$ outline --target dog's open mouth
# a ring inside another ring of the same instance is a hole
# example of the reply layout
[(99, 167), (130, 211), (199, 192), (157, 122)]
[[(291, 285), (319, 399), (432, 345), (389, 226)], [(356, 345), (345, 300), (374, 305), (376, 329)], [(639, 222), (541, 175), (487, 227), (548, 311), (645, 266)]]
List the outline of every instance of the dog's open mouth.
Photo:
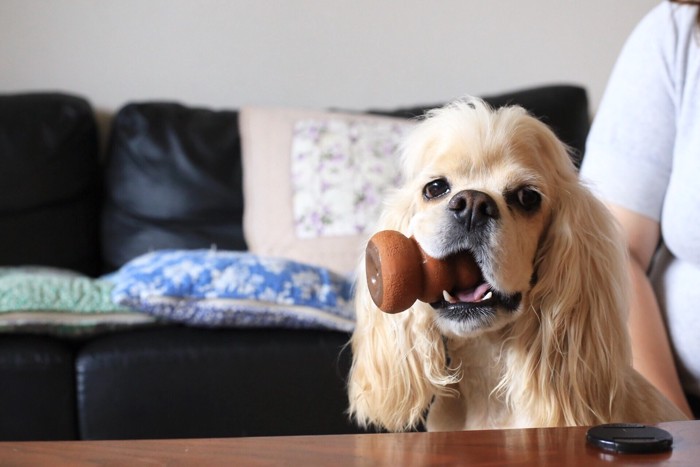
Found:
[(444, 290), (442, 300), (431, 303), (432, 307), (441, 312), (445, 318), (460, 320), (472, 318), (477, 313), (481, 315), (495, 313), (499, 307), (508, 311), (515, 311), (520, 304), (522, 294), (518, 293), (508, 294), (499, 291), (485, 280), (481, 265), (468, 252), (458, 253), (462, 256), (469, 255), (467, 260), (479, 267), (479, 273), (477, 279), (471, 283), (458, 284), (451, 290)]
[(453, 290), (452, 293), (443, 290), (443, 301), (451, 304), (460, 303), (485, 303), (493, 299), (494, 295), (491, 287), (487, 282), (482, 282), (475, 287), (463, 290)]

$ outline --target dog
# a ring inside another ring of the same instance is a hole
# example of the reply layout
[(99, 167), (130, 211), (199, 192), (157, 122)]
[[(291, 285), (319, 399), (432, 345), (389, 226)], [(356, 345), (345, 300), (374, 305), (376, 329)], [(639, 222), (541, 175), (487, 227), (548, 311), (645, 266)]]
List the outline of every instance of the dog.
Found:
[(473, 290), (445, 290), (444, 299), (432, 304), (417, 302), (405, 312), (390, 315), (379, 310), (370, 298), (361, 260), (355, 294), (356, 328), (351, 338), (353, 360), (348, 381), (349, 412), (360, 425), (377, 427), (390, 431), (404, 431), (423, 426), (429, 431), (440, 431), (586, 425), (613, 422), (653, 423), (687, 418), (632, 367), (631, 347), (626, 325), (630, 286), (627, 268), (628, 259), (621, 232), (605, 206), (580, 182), (568, 149), (546, 125), (516, 105), (495, 110), (478, 98), (465, 98), (426, 113), (409, 135), (402, 149), (403, 185), (390, 194), (378, 223), (379, 230), (397, 230), (416, 239), (426, 253), (438, 259), (467, 250), (480, 268), (482, 279)]

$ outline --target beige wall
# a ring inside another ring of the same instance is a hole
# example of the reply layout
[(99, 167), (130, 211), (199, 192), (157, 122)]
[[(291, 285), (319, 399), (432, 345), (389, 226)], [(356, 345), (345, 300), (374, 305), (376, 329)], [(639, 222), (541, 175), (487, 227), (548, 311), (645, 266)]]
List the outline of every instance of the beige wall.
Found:
[(578, 83), (588, 88), (594, 108), (599, 100), (615, 58), (630, 29), (658, 0), (110, 0), (0, 0), (0, 92), (54, 89), (83, 94), (102, 112), (111, 112), (128, 101), (162, 99), (215, 107), (238, 107), (247, 103), (313, 107), (360, 108), (438, 102), (465, 94), (495, 93), (537, 84), (560, 82)]

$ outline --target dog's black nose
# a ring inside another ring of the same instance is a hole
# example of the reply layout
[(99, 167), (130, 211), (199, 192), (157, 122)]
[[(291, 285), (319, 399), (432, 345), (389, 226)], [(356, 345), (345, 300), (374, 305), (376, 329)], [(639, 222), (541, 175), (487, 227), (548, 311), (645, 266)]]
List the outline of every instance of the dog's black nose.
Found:
[(483, 192), (474, 190), (463, 190), (454, 195), (448, 203), (448, 207), (453, 213), (456, 218), (465, 226), (468, 231), (482, 227), (491, 219), (498, 219), (500, 215), (496, 203), (491, 196)]

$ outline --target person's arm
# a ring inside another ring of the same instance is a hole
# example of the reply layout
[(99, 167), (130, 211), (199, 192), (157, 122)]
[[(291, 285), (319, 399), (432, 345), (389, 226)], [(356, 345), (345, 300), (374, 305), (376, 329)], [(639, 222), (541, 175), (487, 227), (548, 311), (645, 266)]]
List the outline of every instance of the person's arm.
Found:
[(634, 368), (689, 417), (694, 418), (682, 389), (674, 361), (666, 328), (656, 297), (646, 274), (660, 238), (660, 226), (658, 222), (642, 215), (616, 205), (608, 204), (609, 208), (621, 225), (627, 240), (630, 256), (630, 271), (633, 287), (630, 312), (628, 322), (631, 338)]

